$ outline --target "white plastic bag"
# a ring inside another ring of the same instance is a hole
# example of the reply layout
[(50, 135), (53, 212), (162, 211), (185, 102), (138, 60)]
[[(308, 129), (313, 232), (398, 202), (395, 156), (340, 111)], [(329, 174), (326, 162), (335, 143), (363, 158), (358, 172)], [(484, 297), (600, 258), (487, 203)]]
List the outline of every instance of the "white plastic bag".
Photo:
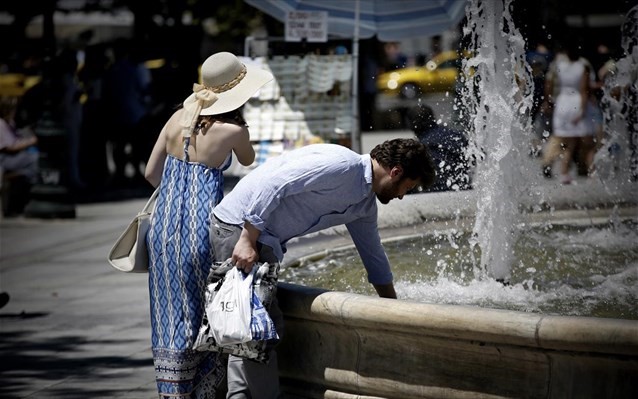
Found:
[[(251, 273), (253, 281), (252, 290), (260, 304), (256, 304), (254, 295), (251, 321), (252, 341), (229, 345), (219, 345), (212, 334), (212, 327), (206, 310), (196, 339), (192, 348), (198, 351), (210, 351), (230, 354), (240, 357), (253, 360), (263, 364), (268, 363), (271, 350), (278, 340), (278, 336), (275, 329), (274, 324), (267, 312), (271, 305), (276, 293), (279, 268), (279, 264), (258, 263), (254, 265)], [(207, 278), (205, 298), (205, 309), (211, 308), (214, 300), (222, 286), (226, 274), (234, 268), (231, 258), (223, 262), (214, 262)]]
[(211, 333), (215, 340), (220, 345), (229, 345), (247, 342), (252, 340), (251, 323), (251, 309), (253, 273), (244, 276), (242, 272), (234, 266), (227, 272), (221, 287), (213, 299), (211, 305), (206, 308), (207, 315), (211, 329)]

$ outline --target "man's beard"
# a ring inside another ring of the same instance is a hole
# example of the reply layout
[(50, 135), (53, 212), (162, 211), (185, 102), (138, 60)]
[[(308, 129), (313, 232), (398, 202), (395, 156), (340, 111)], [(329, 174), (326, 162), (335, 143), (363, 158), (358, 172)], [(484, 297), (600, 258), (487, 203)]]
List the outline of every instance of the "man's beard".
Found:
[(397, 197), (396, 195), (397, 191), (398, 183), (394, 183), (390, 186), (385, 188), (380, 192), (376, 194), (377, 199), (383, 204), (387, 204), (393, 199)]

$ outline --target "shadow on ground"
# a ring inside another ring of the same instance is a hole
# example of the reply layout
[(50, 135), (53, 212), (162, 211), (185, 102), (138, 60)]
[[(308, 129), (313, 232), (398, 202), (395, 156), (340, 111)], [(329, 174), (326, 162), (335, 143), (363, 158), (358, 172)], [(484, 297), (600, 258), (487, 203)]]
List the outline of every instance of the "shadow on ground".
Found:
[[(50, 337), (40, 333), (16, 328), (12, 331), (0, 332), (0, 351), (2, 358), (0, 365), (0, 384), (3, 398), (22, 398), (25, 392), (34, 392), (46, 388), (46, 397), (75, 398), (87, 398), (110, 397), (131, 393), (130, 389), (122, 389), (121, 380), (136, 375), (139, 371), (153, 369), (153, 363), (150, 354), (134, 358), (127, 356), (92, 356), (85, 346), (118, 346), (117, 340), (101, 339), (93, 339), (89, 342), (85, 336), (69, 334)], [(48, 313), (26, 313), (0, 315), (0, 323), (15, 323), (21, 320), (48, 317)], [(98, 386), (93, 381), (101, 381)]]

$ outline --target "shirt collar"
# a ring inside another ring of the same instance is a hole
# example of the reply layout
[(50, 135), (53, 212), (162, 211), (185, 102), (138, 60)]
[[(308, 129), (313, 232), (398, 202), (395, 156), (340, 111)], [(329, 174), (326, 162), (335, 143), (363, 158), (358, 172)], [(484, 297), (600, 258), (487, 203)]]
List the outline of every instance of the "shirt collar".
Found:
[(369, 154), (363, 154), (362, 156), (361, 154), (361, 159), (364, 166), (364, 178), (367, 184), (372, 184), (372, 176), (373, 178), (372, 169), (372, 163), (371, 158)]

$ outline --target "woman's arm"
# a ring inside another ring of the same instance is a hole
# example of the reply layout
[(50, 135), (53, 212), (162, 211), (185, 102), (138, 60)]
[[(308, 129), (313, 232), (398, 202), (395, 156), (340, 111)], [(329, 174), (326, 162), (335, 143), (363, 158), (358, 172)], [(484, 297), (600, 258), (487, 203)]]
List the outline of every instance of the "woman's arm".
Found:
[(581, 99), (580, 112), (576, 118), (572, 122), (575, 124), (581, 121), (584, 117), (586, 110), (588, 98), (589, 88), (589, 76), (587, 67), (585, 67), (579, 83), (579, 92)]
[(5, 147), (1, 150), (11, 153), (16, 153), (24, 150), (31, 146), (35, 145), (37, 142), (37, 136), (30, 136), (28, 137), (20, 137), (15, 140), (12, 144)]
[(145, 174), (146, 179), (153, 187), (157, 187), (160, 183), (164, 164), (167, 155), (166, 148), (167, 144), (166, 133), (167, 127), (165, 126), (160, 133), (146, 165)]
[(549, 114), (554, 101), (553, 95), (554, 89), (554, 72), (551, 68), (546, 72), (546, 76), (544, 84), (544, 99), (541, 105), (541, 112), (546, 115), (550, 115)]
[(236, 156), (239, 163), (245, 166), (249, 166), (254, 162), (255, 158), (255, 152), (253, 147), (250, 141), (250, 135), (248, 129), (243, 126), (236, 136), (235, 142), (233, 146), (233, 150)]

